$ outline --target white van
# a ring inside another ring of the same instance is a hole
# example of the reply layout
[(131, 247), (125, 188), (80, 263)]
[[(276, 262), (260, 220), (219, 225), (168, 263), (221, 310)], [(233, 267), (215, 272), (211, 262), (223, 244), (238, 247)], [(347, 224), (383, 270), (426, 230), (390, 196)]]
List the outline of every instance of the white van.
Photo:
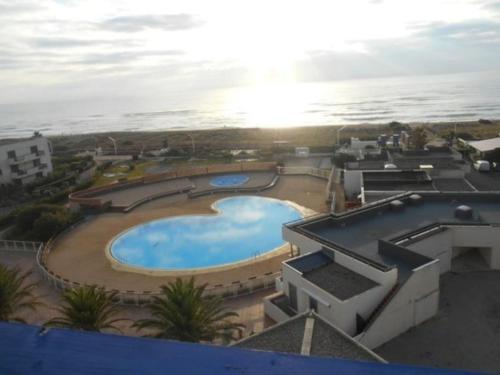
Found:
[(478, 160), (474, 162), (474, 168), (479, 171), (482, 172), (489, 172), (490, 170), (490, 165), (489, 161), (483, 160)]

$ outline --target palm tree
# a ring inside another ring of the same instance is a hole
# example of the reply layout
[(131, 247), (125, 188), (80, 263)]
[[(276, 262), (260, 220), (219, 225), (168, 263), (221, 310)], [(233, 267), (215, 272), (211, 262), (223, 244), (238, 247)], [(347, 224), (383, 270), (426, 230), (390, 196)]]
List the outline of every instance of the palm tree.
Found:
[(46, 326), (62, 327), (88, 331), (101, 331), (105, 329), (114, 329), (120, 331), (113, 323), (127, 319), (113, 319), (118, 312), (116, 307), (112, 301), (117, 292), (112, 292), (108, 293), (102, 288), (92, 285), (66, 290), (63, 295), (63, 299), (64, 305), (58, 309), (62, 316), (47, 321)]
[(24, 320), (13, 315), (17, 312), (26, 309), (36, 310), (36, 306), (40, 304), (33, 293), (35, 288), (37, 287), (37, 283), (32, 283), (26, 284), (27, 278), (31, 275), (31, 271), (25, 272), (23, 275), (18, 267), (10, 269), (0, 263), (0, 321), (13, 321), (24, 322)]
[(236, 312), (227, 312), (222, 306), (222, 299), (218, 297), (204, 297), (203, 294), (206, 288), (206, 284), (201, 286), (194, 286), (194, 277), (187, 281), (178, 278), (177, 280), (161, 287), (162, 297), (154, 297), (149, 306), (153, 318), (139, 320), (134, 325), (138, 330), (145, 329), (152, 331), (147, 336), (158, 338), (165, 338), (191, 342), (205, 341), (210, 342), (216, 339), (221, 339), (225, 342), (232, 340), (236, 332), (241, 333), (244, 325), (230, 321), (229, 318), (238, 317)]

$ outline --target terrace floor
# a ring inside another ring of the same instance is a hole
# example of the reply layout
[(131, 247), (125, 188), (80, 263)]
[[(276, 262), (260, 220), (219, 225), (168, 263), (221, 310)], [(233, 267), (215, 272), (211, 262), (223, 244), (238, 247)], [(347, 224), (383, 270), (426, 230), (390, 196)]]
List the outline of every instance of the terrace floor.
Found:
[[(107, 213), (95, 216), (78, 226), (59, 240), (48, 257), (47, 264), (49, 269), (64, 278), (78, 282), (95, 283), (113, 289), (143, 291), (156, 291), (161, 284), (173, 280), (175, 276), (150, 276), (136, 273), (114, 270), (105, 254), (105, 247), (114, 236), (127, 229), (138, 224), (159, 218), (191, 214), (207, 214), (214, 213), (210, 207), (214, 201), (224, 198), (233, 194), (216, 194), (193, 199), (189, 199), (184, 195), (171, 196), (146, 203), (127, 214), (117, 213)], [(256, 195), (272, 197), (291, 201), (317, 212), (323, 212), (328, 208), (325, 204), (325, 194), (326, 180), (308, 176), (282, 176), (274, 187)], [(243, 281), (254, 276), (261, 276), (269, 272), (278, 272), (281, 268), (281, 262), (289, 257), (288, 250), (278, 255), (220, 272), (208, 272), (195, 276), (198, 283), (221, 284), (228, 285), (235, 281)]]
[[(42, 305), (38, 306), (36, 311), (26, 310), (17, 315), (22, 317), (27, 323), (37, 325), (42, 325), (50, 319), (58, 315), (57, 308), (60, 307), (61, 299), (61, 292), (48, 285), (48, 283), (41, 279), (40, 274), (36, 271), (34, 255), (27, 253), (16, 253), (0, 251), (0, 263), (5, 265), (10, 268), (18, 266), (23, 272), (29, 271), (33, 271), (28, 281), (38, 283), (35, 294)], [(271, 289), (261, 291), (250, 295), (231, 299), (225, 301), (224, 306), (230, 310), (239, 314), (237, 321), (245, 325), (244, 336), (263, 330), (265, 324), (262, 300), (265, 296), (272, 294), (275, 290)], [(119, 317), (129, 320), (116, 323), (124, 335), (139, 336), (142, 334), (131, 327), (132, 321), (148, 317), (149, 313), (148, 308), (128, 305), (119, 305)]]

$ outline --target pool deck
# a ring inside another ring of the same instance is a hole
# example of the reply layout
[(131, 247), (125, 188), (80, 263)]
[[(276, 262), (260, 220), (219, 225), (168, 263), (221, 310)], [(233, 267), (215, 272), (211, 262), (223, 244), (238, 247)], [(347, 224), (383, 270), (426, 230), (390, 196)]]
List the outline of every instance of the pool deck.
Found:
[[(234, 194), (219, 194), (190, 199), (184, 194), (177, 195), (148, 202), (127, 214), (117, 213), (107, 213), (94, 216), (60, 238), (47, 259), (47, 265), (49, 269), (64, 278), (82, 283), (94, 283), (111, 289), (145, 291), (156, 291), (160, 285), (173, 280), (175, 276), (152, 276), (114, 270), (105, 254), (106, 244), (116, 235), (126, 229), (144, 222), (165, 217), (193, 214), (210, 214), (215, 212), (210, 208), (214, 201), (227, 197), (234, 196)], [(249, 195), (273, 197), (294, 202), (317, 212), (324, 212), (327, 208), (324, 200), (326, 181), (311, 176), (282, 176), (274, 187), (263, 192)], [(243, 281), (249, 278), (280, 270), (282, 261), (288, 259), (288, 252), (262, 260), (258, 259), (235, 269), (229, 269), (222, 272), (210, 272), (196, 275), (197, 283), (222, 284), (230, 284), (236, 281)]]
[(153, 183), (116, 191), (95, 195), (96, 198), (104, 199), (104, 201), (111, 200), (113, 206), (128, 206), (151, 195), (159, 193), (163, 191), (167, 191), (187, 189), (193, 185), (189, 178), (180, 178), (178, 179)]
[(239, 173), (228, 173), (228, 175), (235, 174), (243, 174), (249, 176), (249, 180), (243, 184), (236, 186), (221, 186), (217, 187), (210, 184), (211, 181), (214, 177), (214, 175), (210, 175), (195, 177), (191, 177), (190, 180), (194, 183), (195, 187), (192, 191), (194, 193), (199, 193), (199, 192), (212, 190), (220, 188), (222, 189), (241, 188), (256, 188), (266, 186), (270, 184), (276, 175), (274, 172), (243, 172)]
[[(28, 310), (21, 311), (16, 315), (22, 318), (29, 324), (42, 325), (47, 321), (59, 315), (58, 309), (61, 303), (61, 296), (60, 291), (53, 288), (46, 283), (44, 281), (36, 270), (34, 254), (22, 253), (4, 252), (0, 251), (0, 262), (9, 267), (18, 267), (24, 272), (29, 271), (33, 271), (28, 280), (30, 282), (36, 282), (38, 284), (35, 290), (35, 294), (42, 305), (38, 306), (36, 311)], [(264, 311), (262, 300), (264, 297), (275, 292), (272, 290), (260, 291), (248, 296), (239, 297), (224, 301), (224, 306), (230, 310), (236, 312), (239, 316), (235, 320), (245, 325), (244, 336), (247, 336), (253, 332), (257, 332), (262, 331), (265, 327)], [(138, 332), (135, 328), (131, 327), (132, 323), (136, 320), (149, 317), (149, 310), (143, 307), (128, 305), (121, 305), (119, 308), (119, 318), (129, 319), (128, 320), (117, 322), (117, 325), (121, 330), (123, 334), (131, 336), (142, 336), (143, 332)], [(113, 334), (117, 331), (109, 331)]]

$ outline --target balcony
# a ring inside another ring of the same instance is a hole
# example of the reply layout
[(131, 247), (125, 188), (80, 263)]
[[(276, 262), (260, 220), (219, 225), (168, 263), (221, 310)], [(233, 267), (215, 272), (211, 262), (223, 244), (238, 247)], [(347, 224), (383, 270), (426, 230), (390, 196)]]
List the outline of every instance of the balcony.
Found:
[(11, 172), (12, 178), (16, 179), (20, 178), (20, 179), (28, 177), (37, 174), (35, 173), (41, 172), (42, 168), (41, 165), (39, 166), (33, 167), (29, 169), (25, 170), (20, 170)]
[(20, 164), (26, 162), (32, 161), (36, 159), (45, 154), (45, 152), (43, 151), (39, 151), (35, 153), (26, 154), (22, 155), (18, 155), (17, 154), (15, 158), (8, 158), (7, 160), (9, 165), (15, 165)]

